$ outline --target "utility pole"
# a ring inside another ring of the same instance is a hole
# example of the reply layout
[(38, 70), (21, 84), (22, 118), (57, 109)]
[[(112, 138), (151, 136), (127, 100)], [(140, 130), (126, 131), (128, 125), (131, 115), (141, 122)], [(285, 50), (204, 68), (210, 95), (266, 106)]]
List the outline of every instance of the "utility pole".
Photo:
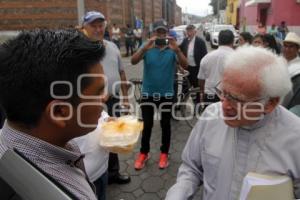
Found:
[(85, 10), (84, 0), (77, 0), (77, 6), (78, 20), (78, 25), (80, 26), (82, 23), (82, 16), (84, 16)]
[(219, 25), (220, 21), (220, 0), (217, 0), (217, 22)]

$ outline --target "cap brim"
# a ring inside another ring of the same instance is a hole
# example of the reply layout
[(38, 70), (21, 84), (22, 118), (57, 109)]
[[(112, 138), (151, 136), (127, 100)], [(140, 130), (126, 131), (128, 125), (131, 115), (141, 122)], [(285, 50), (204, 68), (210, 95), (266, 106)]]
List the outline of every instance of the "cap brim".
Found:
[(167, 28), (163, 26), (159, 26), (154, 29), (156, 31), (159, 29), (163, 29), (167, 31), (168, 31), (168, 28)]
[(94, 16), (89, 18), (89, 20), (83, 22), (86, 23), (90, 23), (98, 19), (103, 21), (106, 19), (99, 15), (95, 16), (97, 15)]

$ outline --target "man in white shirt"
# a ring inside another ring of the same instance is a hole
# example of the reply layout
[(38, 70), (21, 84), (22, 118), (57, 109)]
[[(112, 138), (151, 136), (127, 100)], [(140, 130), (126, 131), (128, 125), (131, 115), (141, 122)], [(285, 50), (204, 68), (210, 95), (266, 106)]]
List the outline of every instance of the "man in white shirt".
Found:
[(216, 96), (214, 88), (221, 79), (223, 73), (225, 60), (227, 56), (233, 52), (234, 34), (229, 30), (222, 30), (219, 34), (219, 47), (218, 49), (207, 54), (202, 60), (200, 64), (200, 69), (198, 75), (200, 91), (200, 99), (202, 104), (206, 107), (211, 103), (219, 101), (219, 98)]
[(176, 183), (167, 193), (166, 200), (180, 200), (191, 199), (199, 186), (203, 184), (203, 200), (229, 200), (238, 199), (244, 178), (248, 172), (254, 172), (262, 174), (287, 175), (293, 179), (295, 198), (300, 198), (300, 156), (299, 152), (300, 136), (300, 118), (288, 111), (278, 104), (280, 100), (291, 88), (291, 82), (287, 70), (286, 64), (282, 59), (265, 49), (250, 46), (239, 48), (228, 57), (220, 84), (215, 89), (222, 102), (213, 104), (205, 110), (192, 132), (182, 154), (182, 163), (179, 169)]
[(112, 31), (112, 41), (116, 44), (119, 49), (120, 49), (120, 44), (121, 32), (119, 26), (118, 28), (116, 24), (113, 24)]
[(134, 34), (135, 44), (135, 46), (138, 45), (137, 47), (140, 48), (142, 44), (142, 29), (141, 28), (137, 28), (133, 30)]

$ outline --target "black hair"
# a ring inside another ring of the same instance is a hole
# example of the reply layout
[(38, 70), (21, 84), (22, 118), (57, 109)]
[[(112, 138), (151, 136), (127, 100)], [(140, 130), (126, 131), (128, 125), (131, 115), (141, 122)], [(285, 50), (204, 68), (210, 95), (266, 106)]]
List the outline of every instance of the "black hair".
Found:
[(220, 32), (218, 37), (219, 41), (219, 46), (222, 45), (232, 45), (234, 42), (234, 35), (232, 31), (230, 30), (223, 30), (221, 31)]
[(252, 42), (257, 38), (261, 38), (263, 42), (263, 37), (265, 37), (261, 34), (257, 34), (253, 37)]
[[(55, 98), (50, 94), (50, 85), (55, 81), (66, 81), (72, 84), (73, 88), (73, 93), (70, 98), (65, 100), (71, 103), (72, 105), (77, 106), (80, 101), (77, 92), (77, 79), (81, 74), (88, 73), (91, 67), (98, 63), (104, 55), (105, 51), (104, 47), (101, 43), (91, 41), (77, 30), (36, 30), (21, 32), (17, 37), (6, 42), (0, 46), (0, 103), (3, 107), (6, 113), (7, 119), (11, 121), (21, 123), (30, 127), (33, 127), (37, 125), (48, 103)], [(63, 84), (59, 84), (54, 87), (54, 94), (60, 96), (69, 94), (69, 87)], [(84, 90), (90, 83), (90, 79), (86, 78), (81, 84), (81, 90)]]
[(253, 37), (249, 32), (243, 32), (239, 34), (241, 35), (239, 36), (242, 36), (244, 40), (250, 44), (252, 43)]
[(265, 34), (263, 37), (263, 41), (265, 45), (277, 54), (279, 55), (280, 54), (280, 50), (277, 44), (276, 40), (273, 35), (269, 34)]

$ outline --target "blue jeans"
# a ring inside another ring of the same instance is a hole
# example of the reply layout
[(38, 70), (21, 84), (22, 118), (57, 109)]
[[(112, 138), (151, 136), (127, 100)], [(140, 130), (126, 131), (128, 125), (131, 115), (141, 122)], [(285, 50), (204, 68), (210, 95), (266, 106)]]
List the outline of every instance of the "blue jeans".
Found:
[(94, 182), (94, 183), (96, 189), (96, 193), (98, 200), (105, 200), (106, 198), (106, 189), (108, 182), (108, 172), (106, 171), (102, 176), (95, 181)]

